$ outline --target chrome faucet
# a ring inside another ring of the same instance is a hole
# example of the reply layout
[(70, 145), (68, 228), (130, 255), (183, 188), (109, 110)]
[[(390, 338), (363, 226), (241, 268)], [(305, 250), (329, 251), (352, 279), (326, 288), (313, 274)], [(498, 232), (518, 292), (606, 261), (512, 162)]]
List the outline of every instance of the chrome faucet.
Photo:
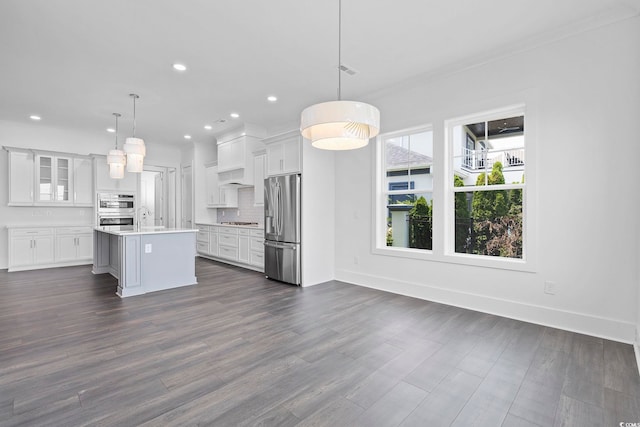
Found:
[(136, 210), (135, 214), (136, 230), (140, 232), (141, 226), (141, 221), (144, 220), (146, 221), (147, 217), (151, 215), (151, 214), (150, 210), (146, 207), (145, 206), (141, 206)]

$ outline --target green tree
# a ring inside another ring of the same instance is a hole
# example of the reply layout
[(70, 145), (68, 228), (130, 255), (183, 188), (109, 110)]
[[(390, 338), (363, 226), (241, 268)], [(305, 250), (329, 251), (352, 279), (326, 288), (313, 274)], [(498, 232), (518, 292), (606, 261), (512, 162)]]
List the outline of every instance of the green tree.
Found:
[(414, 207), (409, 212), (409, 248), (432, 249), (432, 203), (427, 203), (426, 199), (422, 196), (416, 200)]
[[(487, 243), (496, 236), (497, 229), (495, 231), (493, 225), (501, 218), (507, 215), (509, 208), (509, 198), (506, 190), (495, 190), (493, 191), (476, 191), (473, 195), (472, 207), (473, 229), (475, 236), (475, 244), (474, 253), (485, 255), (500, 255), (500, 251), (494, 246), (487, 247)], [(504, 184), (505, 182), (502, 163), (496, 161), (493, 165), (490, 175), (486, 176), (484, 172), (479, 175), (476, 182), (476, 186)]]
[[(471, 224), (470, 219), (470, 215), (467, 198), (467, 193), (459, 192), (455, 194), (455, 252), (460, 253), (464, 253), (468, 251)], [(464, 183), (461, 177), (454, 175), (454, 187), (463, 187)]]

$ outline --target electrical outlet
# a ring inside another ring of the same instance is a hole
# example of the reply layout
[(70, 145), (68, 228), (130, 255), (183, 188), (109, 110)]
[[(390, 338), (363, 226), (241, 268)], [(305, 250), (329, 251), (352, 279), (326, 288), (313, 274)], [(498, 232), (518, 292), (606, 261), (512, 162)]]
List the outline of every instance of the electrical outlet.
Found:
[(146, 244), (145, 245), (145, 253), (152, 253), (152, 244), (148, 243)]
[(555, 282), (549, 281), (545, 281), (544, 284), (544, 293), (551, 295), (555, 295), (557, 291), (557, 285)]
[(355, 265), (359, 264), (359, 258), (356, 256), (355, 255), (353, 260), (354, 264), (357, 264)]
[(237, 212), (237, 216), (240, 217), (240, 211), (238, 208)]
[(222, 210), (222, 215), (224, 218), (225, 214), (225, 210)]

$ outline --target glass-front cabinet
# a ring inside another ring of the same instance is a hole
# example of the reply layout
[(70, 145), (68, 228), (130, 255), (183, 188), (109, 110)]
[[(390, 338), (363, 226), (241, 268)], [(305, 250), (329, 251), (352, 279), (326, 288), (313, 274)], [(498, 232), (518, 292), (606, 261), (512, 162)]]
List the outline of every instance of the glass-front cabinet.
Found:
[(36, 156), (36, 202), (43, 202), (59, 204), (65, 204), (74, 202), (71, 198), (72, 190), (72, 157), (66, 157), (41, 154)]

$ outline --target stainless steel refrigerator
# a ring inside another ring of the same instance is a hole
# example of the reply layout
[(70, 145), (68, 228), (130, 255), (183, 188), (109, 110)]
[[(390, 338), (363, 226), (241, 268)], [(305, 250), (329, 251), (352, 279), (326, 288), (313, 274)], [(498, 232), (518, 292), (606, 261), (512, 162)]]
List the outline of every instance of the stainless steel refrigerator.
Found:
[(293, 174), (266, 178), (264, 187), (265, 225), (265, 273), (266, 277), (280, 281), (297, 285), (301, 285), (300, 260), (301, 232), (300, 221), (301, 215), (300, 200), (301, 178), (299, 174)]

